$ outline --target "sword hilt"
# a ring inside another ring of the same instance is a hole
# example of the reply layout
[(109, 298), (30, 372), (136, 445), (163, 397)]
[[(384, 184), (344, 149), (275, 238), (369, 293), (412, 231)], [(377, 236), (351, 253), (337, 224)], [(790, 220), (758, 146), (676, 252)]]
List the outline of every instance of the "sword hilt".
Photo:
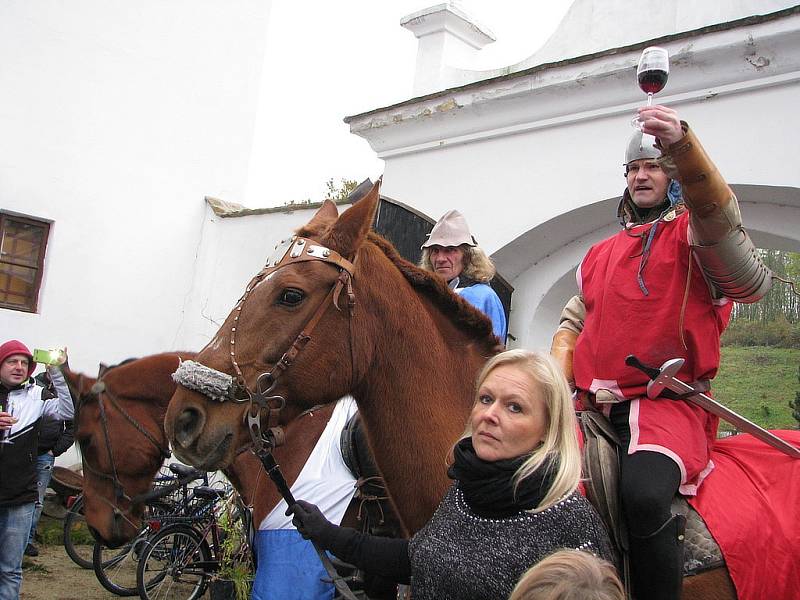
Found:
[(648, 375), (651, 380), (656, 378), (660, 373), (660, 369), (646, 365), (639, 360), (636, 356), (632, 355), (628, 355), (625, 360), (625, 363), (629, 366), (636, 368)]

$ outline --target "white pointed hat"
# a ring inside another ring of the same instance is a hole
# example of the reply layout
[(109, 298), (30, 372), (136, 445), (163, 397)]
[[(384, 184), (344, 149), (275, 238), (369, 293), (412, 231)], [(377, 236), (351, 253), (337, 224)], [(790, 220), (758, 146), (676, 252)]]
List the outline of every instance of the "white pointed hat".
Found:
[(472, 246), (477, 246), (477, 242), (471, 234), (466, 220), (460, 212), (456, 210), (450, 210), (441, 217), (434, 226), (427, 240), (422, 244), (421, 248), (426, 248), (435, 245), (447, 247), (450, 246), (458, 246), (465, 244)]

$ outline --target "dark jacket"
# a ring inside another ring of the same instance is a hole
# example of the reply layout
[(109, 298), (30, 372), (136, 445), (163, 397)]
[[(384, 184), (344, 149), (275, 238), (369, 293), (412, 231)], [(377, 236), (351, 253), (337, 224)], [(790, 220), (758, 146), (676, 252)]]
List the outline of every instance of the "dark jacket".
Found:
[[(62, 454), (71, 447), (74, 441), (74, 426), (73, 421), (52, 420), (42, 421), (39, 428), (38, 453), (40, 455), (50, 452), (56, 457)], [(56, 397), (57, 394), (46, 371), (41, 373), (34, 378), (38, 384), (47, 389), (50, 393), (47, 397)]]
[(62, 454), (72, 446), (74, 439), (74, 425), (72, 421), (51, 420), (53, 421), (43, 421), (40, 425), (39, 433), (38, 450), (39, 455), (52, 451), (53, 455), (57, 457)]
[(30, 379), (10, 390), (0, 383), (0, 408), (12, 413), (19, 420), (3, 436), (12, 443), (0, 443), (0, 506), (13, 506), (35, 501), (38, 497), (37, 484), (36, 458), (38, 454), (39, 429), (44, 422), (72, 419), (74, 412), (71, 399), (62, 375), (58, 372), (59, 378), (57, 388), (62, 390), (63, 396), (56, 399), (51, 398), (53, 394)]

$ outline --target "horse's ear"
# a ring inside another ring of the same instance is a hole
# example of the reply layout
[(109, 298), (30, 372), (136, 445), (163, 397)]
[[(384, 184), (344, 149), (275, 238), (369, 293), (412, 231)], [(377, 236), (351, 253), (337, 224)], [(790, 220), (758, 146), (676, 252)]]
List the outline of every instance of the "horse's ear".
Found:
[(363, 241), (373, 222), (379, 199), (380, 179), (372, 188), (368, 194), (344, 212), (334, 225), (328, 237), (328, 243), (329, 247), (344, 256), (352, 259)]
[(106, 364), (101, 362), (100, 364), (99, 362), (98, 375), (98, 379), (103, 377), (103, 376), (109, 368)]
[(334, 220), (339, 216), (337, 206), (333, 201), (326, 199), (309, 222), (307, 224), (303, 229), (315, 229), (319, 226), (321, 222)]

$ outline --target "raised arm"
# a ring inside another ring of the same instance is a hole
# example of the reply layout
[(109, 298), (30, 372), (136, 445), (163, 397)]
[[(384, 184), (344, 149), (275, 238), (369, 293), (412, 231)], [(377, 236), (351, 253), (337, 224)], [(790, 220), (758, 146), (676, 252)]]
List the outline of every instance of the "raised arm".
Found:
[(47, 365), (47, 371), (57, 395), (57, 398), (45, 401), (43, 416), (53, 419), (68, 420), (72, 420), (74, 416), (74, 404), (65, 378), (59, 366)]
[(679, 120), (674, 110), (661, 106), (640, 109), (640, 115), (644, 120), (643, 131), (657, 137), (662, 148), (661, 167), (670, 177), (680, 182), (684, 201), (690, 212), (690, 242), (706, 277), (718, 295), (743, 303), (756, 302), (768, 292), (772, 283), (772, 272), (763, 262), (751, 239), (743, 227), (737, 199), (687, 123)]

